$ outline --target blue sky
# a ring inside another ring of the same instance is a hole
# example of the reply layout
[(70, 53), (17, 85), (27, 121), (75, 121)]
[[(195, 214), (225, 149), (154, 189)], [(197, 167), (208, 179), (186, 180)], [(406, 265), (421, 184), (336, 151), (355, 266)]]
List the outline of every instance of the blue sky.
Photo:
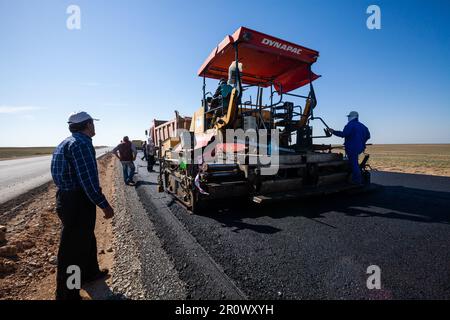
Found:
[[(244, 26), (318, 50), (321, 55), (312, 70), (323, 76), (314, 83), (319, 102), (314, 114), (323, 117), (333, 128), (340, 129), (346, 124), (345, 115), (351, 110), (359, 111), (361, 120), (370, 128), (374, 143), (450, 143), (450, 1), (365, 1), (361, 0), (347, 1), (162, 1), (42, 0), (38, 1), (0, 0), (0, 146), (34, 146), (55, 145), (68, 135), (66, 120), (71, 111), (83, 109), (102, 120), (97, 125), (96, 145), (115, 145), (125, 134), (133, 138), (144, 138), (144, 132), (154, 118), (171, 119), (176, 108), (182, 115), (191, 115), (200, 106), (202, 80), (195, 74), (210, 52), (225, 36)], [(366, 9), (372, 3), (381, 7), (381, 30), (369, 30), (366, 26)], [(81, 30), (66, 29), (67, 8), (71, 3), (81, 7)], [(216, 80), (209, 83), (209, 90), (215, 90)], [(334, 137), (329, 143), (342, 142)]]

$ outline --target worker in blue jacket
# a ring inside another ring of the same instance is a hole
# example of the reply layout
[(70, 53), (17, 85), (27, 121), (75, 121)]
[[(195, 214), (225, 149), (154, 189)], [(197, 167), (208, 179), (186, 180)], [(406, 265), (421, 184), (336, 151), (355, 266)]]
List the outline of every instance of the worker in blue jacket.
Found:
[(342, 131), (338, 131), (331, 129), (330, 130), (331, 133), (337, 136), (345, 139), (344, 146), (345, 144), (345, 149), (352, 171), (352, 182), (356, 184), (362, 184), (361, 170), (360, 170), (358, 162), (358, 156), (364, 151), (366, 146), (366, 142), (370, 139), (370, 133), (367, 127), (358, 120), (359, 116), (357, 111), (351, 111), (347, 116), (349, 121)]

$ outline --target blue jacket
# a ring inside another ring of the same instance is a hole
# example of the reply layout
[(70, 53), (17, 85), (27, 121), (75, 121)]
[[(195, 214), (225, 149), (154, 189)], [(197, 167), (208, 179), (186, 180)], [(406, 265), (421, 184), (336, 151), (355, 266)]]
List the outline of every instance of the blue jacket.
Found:
[(360, 154), (365, 150), (365, 146), (366, 142), (370, 139), (370, 133), (367, 127), (363, 124), (358, 121), (358, 119), (354, 119), (349, 121), (342, 131), (334, 131), (334, 135), (345, 138), (345, 142), (344, 143), (346, 152), (356, 154), (354, 153)]

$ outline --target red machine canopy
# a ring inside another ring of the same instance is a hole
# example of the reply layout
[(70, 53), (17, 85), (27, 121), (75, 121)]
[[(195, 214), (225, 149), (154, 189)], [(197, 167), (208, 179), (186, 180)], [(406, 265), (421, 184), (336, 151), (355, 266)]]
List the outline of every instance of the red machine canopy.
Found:
[(238, 59), (243, 65), (241, 76), (242, 83), (267, 87), (272, 81), (278, 93), (285, 93), (291, 91), (307, 84), (319, 78), (320, 76), (310, 72), (310, 67), (317, 59), (319, 55), (317, 51), (300, 46), (241, 26), (233, 35), (226, 36), (222, 42), (214, 49), (198, 71), (198, 76), (217, 79), (228, 78), (228, 69), (230, 65), (235, 59), (235, 53), (234, 44), (238, 42)]

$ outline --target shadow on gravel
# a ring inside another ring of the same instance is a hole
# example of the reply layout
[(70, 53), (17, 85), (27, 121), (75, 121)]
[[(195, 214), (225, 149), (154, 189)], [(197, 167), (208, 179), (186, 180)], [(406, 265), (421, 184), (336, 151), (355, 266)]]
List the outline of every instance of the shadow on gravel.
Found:
[[(282, 230), (270, 226), (251, 224), (243, 221), (249, 218), (268, 217), (276, 219), (292, 216), (304, 217), (312, 219), (319, 218), (325, 218), (325, 214), (332, 212), (342, 213), (342, 215), (360, 218), (375, 217), (416, 222), (450, 224), (450, 215), (448, 214), (450, 205), (450, 192), (441, 192), (410, 188), (399, 186), (378, 186), (376, 190), (369, 193), (351, 194), (335, 194), (323, 196), (317, 196), (284, 202), (265, 204), (254, 204), (243, 201), (234, 201), (226, 203), (225, 208), (223, 203), (216, 203), (201, 215), (216, 220), (225, 226), (235, 228), (233, 231), (248, 229), (263, 233), (275, 233)], [(322, 221), (316, 221), (320, 223), (327, 224)], [(255, 223), (259, 220), (251, 220)], [(329, 225), (332, 229), (336, 227)]]

